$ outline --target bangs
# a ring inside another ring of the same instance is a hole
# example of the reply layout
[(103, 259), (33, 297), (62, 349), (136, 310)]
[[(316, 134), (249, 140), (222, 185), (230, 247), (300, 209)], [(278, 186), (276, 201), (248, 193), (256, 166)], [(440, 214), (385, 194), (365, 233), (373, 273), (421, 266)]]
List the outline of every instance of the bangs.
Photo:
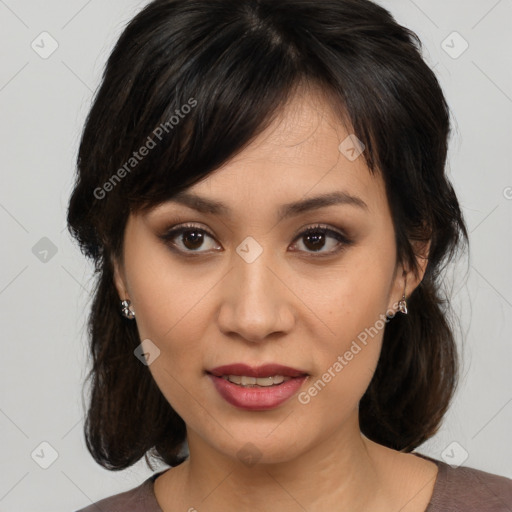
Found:
[[(197, 43), (193, 51), (189, 48), (182, 50), (193, 57), (186, 62), (181, 62), (154, 81), (148, 93), (149, 100), (145, 105), (139, 119), (133, 121), (134, 148), (142, 147), (152, 140), (155, 145), (126, 182), (126, 189), (131, 206), (135, 209), (150, 207), (170, 198), (174, 193), (195, 183), (235, 155), (270, 124), (282, 107), (305, 80), (298, 69), (289, 46), (284, 44), (276, 45), (264, 33), (250, 31), (238, 23), (234, 26), (227, 25), (216, 36)], [(147, 76), (139, 75), (133, 86), (148, 89)]]
[[(100, 90), (99, 96), (106, 95), (111, 106), (109, 113), (116, 121), (115, 135), (103, 147), (103, 161), (110, 164), (98, 173), (101, 177), (96, 188), (107, 184), (109, 201), (119, 194), (118, 201), (128, 205), (131, 211), (143, 210), (157, 205), (199, 181), (239, 152), (270, 124), (287, 101), (299, 90), (317, 90), (324, 96), (343, 124), (350, 123), (344, 109), (346, 99), (334, 69), (329, 69), (332, 58), (308, 31), (292, 30), (293, 20), (279, 18), (279, 10), (272, 7), (213, 1), (205, 13), (195, 10), (194, 1), (186, 2), (162, 2), (162, 16), (156, 20), (145, 11), (141, 12), (121, 37), (109, 60), (103, 81), (110, 84), (109, 89)], [(364, 157), (372, 163), (371, 144), (364, 138), (370, 127), (360, 126), (358, 132), (367, 149)], [(149, 33), (137, 34), (137, 27), (149, 23), (155, 28)], [(358, 96), (354, 90), (347, 98), (356, 102)], [(343, 69), (344, 65), (337, 55), (337, 67)], [(274, 15), (271, 21), (264, 9)]]

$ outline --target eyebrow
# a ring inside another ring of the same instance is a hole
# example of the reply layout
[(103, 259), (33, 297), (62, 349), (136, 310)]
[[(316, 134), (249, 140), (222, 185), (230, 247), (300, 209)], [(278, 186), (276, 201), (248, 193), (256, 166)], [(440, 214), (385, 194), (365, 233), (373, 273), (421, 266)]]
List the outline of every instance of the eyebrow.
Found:
[[(300, 214), (306, 212), (334, 205), (350, 205), (368, 211), (368, 206), (361, 198), (342, 191), (337, 191), (289, 203), (283, 204), (278, 211), (278, 219), (283, 220)], [(181, 204), (202, 213), (229, 217), (233, 215), (231, 209), (221, 202), (196, 195), (186, 191), (182, 191), (174, 195), (169, 201)]]

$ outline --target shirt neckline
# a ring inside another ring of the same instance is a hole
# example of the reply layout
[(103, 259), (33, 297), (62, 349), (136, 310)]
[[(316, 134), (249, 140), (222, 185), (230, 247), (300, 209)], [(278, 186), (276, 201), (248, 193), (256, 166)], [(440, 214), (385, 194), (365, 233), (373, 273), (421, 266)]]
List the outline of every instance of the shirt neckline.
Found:
[(433, 491), (428, 504), (424, 512), (435, 512), (436, 508), (435, 508), (439, 500), (439, 496), (441, 496), (445, 493), (445, 489), (447, 484), (447, 472), (450, 466), (444, 462), (422, 454), (416, 452), (412, 452), (412, 454), (432, 462), (436, 464), (438, 468), (438, 471), (434, 485)]

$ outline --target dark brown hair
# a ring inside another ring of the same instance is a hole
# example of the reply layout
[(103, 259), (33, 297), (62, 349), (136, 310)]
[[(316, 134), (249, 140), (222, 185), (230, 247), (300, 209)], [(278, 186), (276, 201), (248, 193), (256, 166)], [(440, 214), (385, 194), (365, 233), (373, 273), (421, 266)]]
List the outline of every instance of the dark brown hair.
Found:
[[(424, 278), (408, 300), (410, 314), (396, 316), (386, 325), (381, 356), (374, 377), (360, 403), (360, 430), (370, 439), (397, 450), (410, 451), (432, 436), (438, 429), (456, 386), (457, 358), (447, 299), (442, 292), (441, 272), (468, 237), (458, 201), (445, 172), (450, 121), (448, 107), (436, 77), (421, 57), (421, 44), (415, 33), (398, 24), (387, 10), (367, 0), (156, 0), (147, 5), (126, 27), (109, 58), (82, 135), (77, 164), (77, 180), (69, 203), (68, 226), (84, 253), (95, 262), (97, 281), (88, 325), (92, 358), (91, 387), (85, 430), (87, 446), (96, 461), (107, 469), (124, 469), (148, 454), (174, 466), (182, 461), (186, 425), (164, 398), (148, 370), (132, 353), (140, 341), (135, 323), (119, 316), (119, 299), (113, 281), (113, 260), (122, 261), (123, 234), (128, 214), (159, 204), (202, 179), (241, 150), (270, 124), (279, 110), (301, 85), (323, 90), (330, 106), (365, 145), (364, 158), (371, 172), (382, 172), (395, 227), (398, 261), (416, 270), (414, 242), (431, 241), (429, 259)], [(138, 149), (150, 146), (143, 159)]]

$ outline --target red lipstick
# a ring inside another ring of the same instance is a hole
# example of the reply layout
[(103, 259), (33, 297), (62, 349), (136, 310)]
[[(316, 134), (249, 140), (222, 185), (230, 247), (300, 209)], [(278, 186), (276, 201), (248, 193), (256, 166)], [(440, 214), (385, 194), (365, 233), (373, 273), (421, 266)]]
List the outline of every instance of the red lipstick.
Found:
[(236, 407), (252, 411), (274, 409), (292, 397), (300, 388), (308, 375), (305, 371), (277, 364), (270, 364), (254, 367), (241, 363), (237, 363), (213, 368), (207, 372), (217, 391), (227, 402)]

